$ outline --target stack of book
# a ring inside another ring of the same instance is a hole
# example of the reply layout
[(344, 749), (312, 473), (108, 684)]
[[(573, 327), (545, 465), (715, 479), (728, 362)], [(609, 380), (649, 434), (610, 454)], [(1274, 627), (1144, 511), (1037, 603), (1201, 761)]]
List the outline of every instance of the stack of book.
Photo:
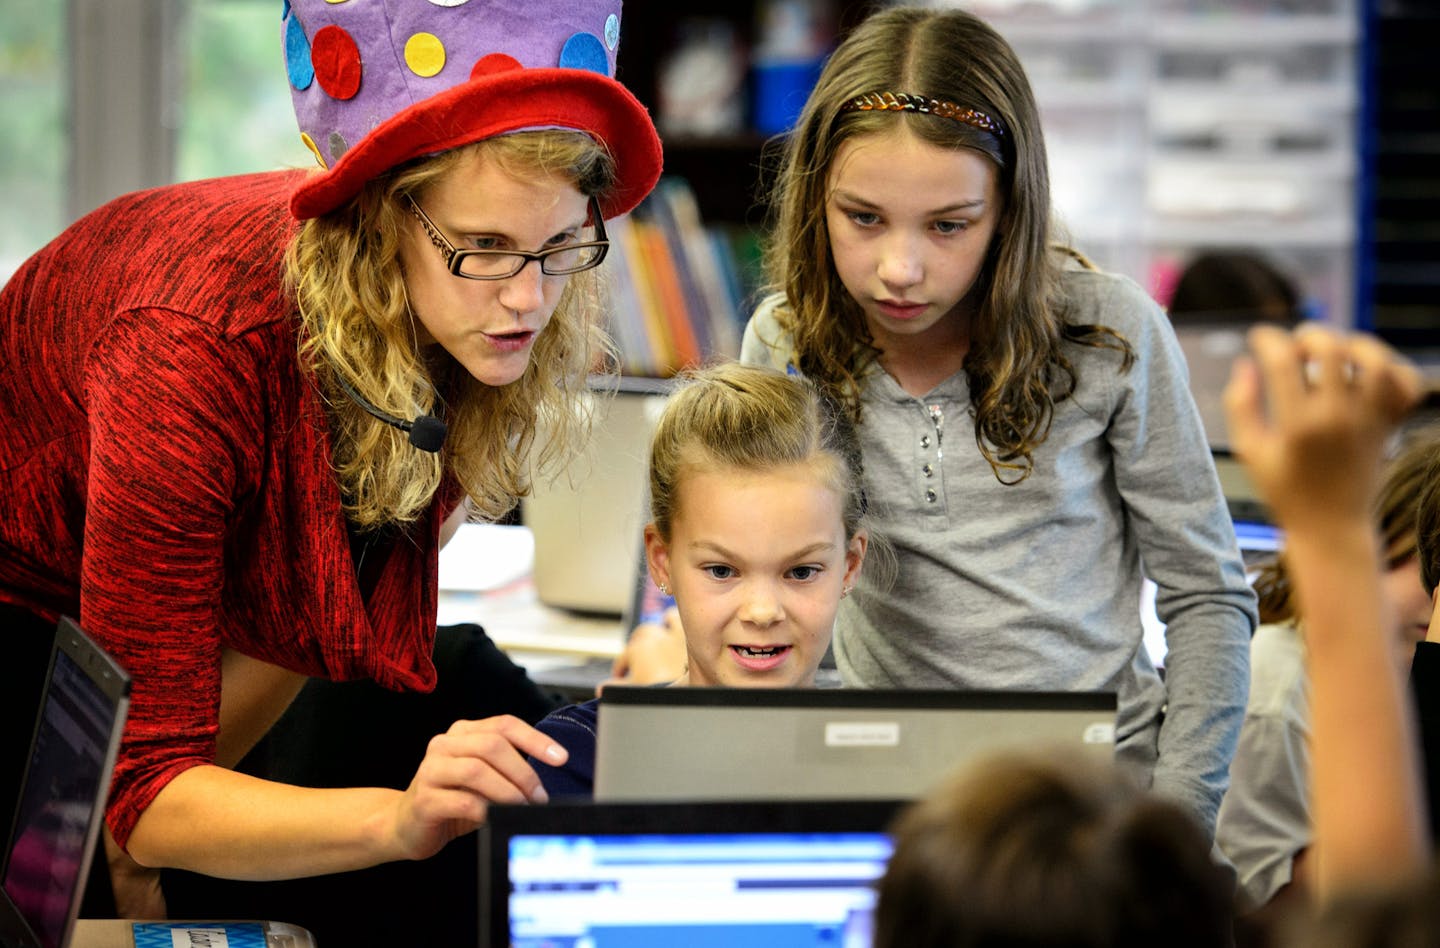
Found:
[(753, 237), (720, 227), (709, 227), (702, 221), (693, 191), (683, 179), (663, 178), (655, 190), (634, 212), (607, 224), (613, 260), (605, 268), (612, 275), (610, 331), (620, 348), (622, 373), (666, 378), (686, 367), (738, 355), (741, 335), (753, 292)]

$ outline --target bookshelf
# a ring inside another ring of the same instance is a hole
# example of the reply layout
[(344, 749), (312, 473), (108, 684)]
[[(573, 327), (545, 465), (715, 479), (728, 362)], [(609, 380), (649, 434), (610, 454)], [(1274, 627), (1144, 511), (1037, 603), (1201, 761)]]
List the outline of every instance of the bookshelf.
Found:
[[(781, 129), (765, 116), (757, 88), (764, 80), (766, 62), (790, 57), (822, 59), (839, 37), (872, 10), (889, 5), (881, 0), (759, 0), (753, 3), (736, 3), (732, 0), (689, 0), (681, 5), (670, 0), (625, 0), (623, 34), (616, 75), (654, 114), (664, 142), (666, 174), (685, 179), (693, 188), (705, 220), (756, 229), (764, 225), (763, 159), (768, 141)], [(671, 85), (682, 87), (710, 81), (716, 85), (711, 103), (697, 120), (690, 122), (678, 117), (664, 80), (687, 46), (720, 46), (729, 38), (731, 59), (715, 53)], [(715, 72), (728, 72), (729, 83), (709, 78)], [(727, 87), (731, 94), (723, 105), (719, 101)]]
[(884, 2), (847, 0), (762, 0), (738, 5), (731, 0), (626, 0), (617, 76), (652, 111), (664, 141), (665, 169), (660, 188), (627, 218), (611, 228), (616, 264), (612, 267), (613, 333), (621, 351), (621, 370), (628, 375), (666, 377), (693, 362), (738, 355), (740, 335), (754, 305), (759, 282), (759, 240), (766, 224), (766, 167), (774, 167), (784, 116), (776, 112), (777, 101), (797, 109), (809, 87), (792, 81), (788, 95), (775, 95), (777, 77), (817, 67), (842, 33)]
[(684, 368), (716, 357), (737, 357), (744, 320), (749, 312), (753, 281), (744, 270), (745, 254), (733, 227), (704, 221), (695, 192), (683, 178), (663, 177), (655, 191), (634, 211), (609, 225), (615, 264), (610, 268), (612, 303), (611, 335), (616, 339), (621, 355), (620, 372), (632, 376), (667, 377)]

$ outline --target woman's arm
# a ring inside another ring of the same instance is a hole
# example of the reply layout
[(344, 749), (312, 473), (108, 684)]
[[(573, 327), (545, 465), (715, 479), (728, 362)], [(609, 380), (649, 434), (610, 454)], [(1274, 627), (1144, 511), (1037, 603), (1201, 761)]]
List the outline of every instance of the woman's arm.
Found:
[(250, 880), (290, 878), (353, 870), (393, 860), (427, 858), (440, 850), (447, 842), (483, 824), (489, 803), (544, 803), (548, 799), (525, 755), (563, 764), (567, 754), (558, 744), (516, 718), (507, 716), (458, 723), (432, 740), (410, 786), (405, 791), (377, 788), (308, 789), (267, 781), (211, 765), (193, 767), (176, 776), (157, 795), (139, 819), (129, 839), (128, 851), (140, 865), (176, 867), (221, 877)]
[(1314, 326), (1291, 334), (1269, 327), (1251, 330), (1253, 360), (1239, 360), (1224, 397), (1234, 447), (1286, 534), (1287, 561), (1305, 623), (1311, 693), (1313, 858), (1316, 890), (1321, 897), (1407, 878), (1423, 868), (1428, 858), (1409, 718), (1393, 661), (1380, 590), (1381, 552), (1371, 513), (1385, 443), (1396, 422), (1420, 394), (1420, 375), (1377, 341), (1365, 336), (1345, 337)]

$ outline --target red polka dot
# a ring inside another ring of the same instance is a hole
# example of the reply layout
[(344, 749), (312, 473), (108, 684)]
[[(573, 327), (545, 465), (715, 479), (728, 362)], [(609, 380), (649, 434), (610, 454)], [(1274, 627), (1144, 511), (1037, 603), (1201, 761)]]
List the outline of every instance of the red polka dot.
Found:
[(338, 26), (330, 25), (318, 30), (312, 41), (312, 58), (316, 78), (325, 92), (335, 99), (347, 100), (355, 96), (359, 89), (361, 80), (361, 64), (358, 46), (348, 32)]
[(503, 53), (491, 53), (481, 58), (473, 67), (469, 77), (473, 79), (523, 68), (521, 63), (513, 57)]

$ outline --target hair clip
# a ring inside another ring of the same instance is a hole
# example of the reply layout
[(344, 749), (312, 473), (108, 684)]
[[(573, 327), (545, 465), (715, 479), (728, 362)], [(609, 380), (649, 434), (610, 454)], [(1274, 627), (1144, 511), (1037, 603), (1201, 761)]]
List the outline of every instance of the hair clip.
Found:
[(908, 111), (934, 115), (964, 124), (1000, 137), (1005, 135), (1004, 129), (998, 121), (985, 113), (974, 109), (962, 107), (951, 102), (913, 94), (881, 91), (861, 95), (847, 101), (840, 108), (840, 112), (869, 111)]

